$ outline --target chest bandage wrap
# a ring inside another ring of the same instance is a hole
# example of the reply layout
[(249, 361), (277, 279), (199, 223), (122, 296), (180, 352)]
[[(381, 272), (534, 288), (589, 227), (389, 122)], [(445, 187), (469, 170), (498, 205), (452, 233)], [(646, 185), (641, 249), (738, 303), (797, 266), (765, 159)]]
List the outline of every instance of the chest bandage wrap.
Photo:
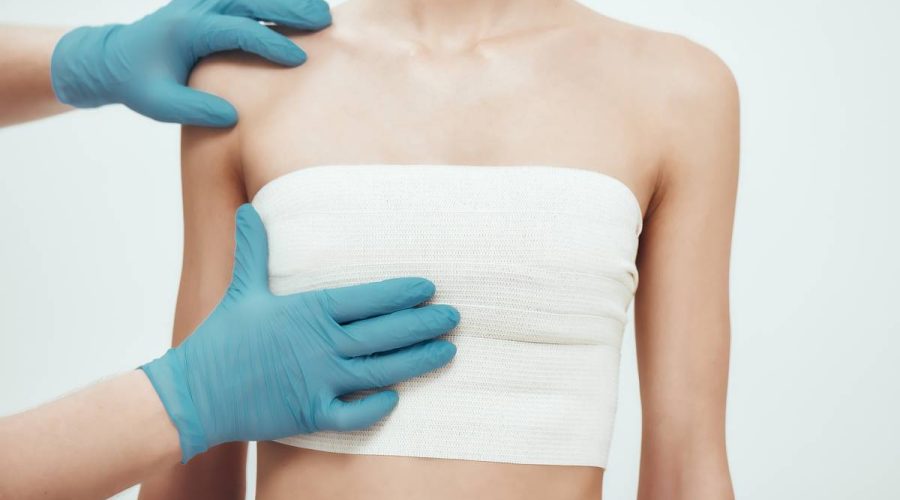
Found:
[(641, 206), (628, 186), (607, 174), (569, 167), (425, 165), (328, 165), (304, 168), (276, 178), (263, 187), (253, 200), (268, 233), (270, 286), (276, 295), (363, 283), (401, 276), (421, 276), (434, 281), (437, 291), (429, 303), (447, 303), (460, 310), (460, 324), (445, 337), (457, 345), (456, 358), (438, 370), (394, 386), (401, 399), (390, 415), (368, 429), (344, 433), (327, 431), (279, 440), (288, 445), (337, 453), (426, 457), (526, 464), (606, 466), (616, 407), (621, 340), (638, 280), (635, 261), (642, 224)]

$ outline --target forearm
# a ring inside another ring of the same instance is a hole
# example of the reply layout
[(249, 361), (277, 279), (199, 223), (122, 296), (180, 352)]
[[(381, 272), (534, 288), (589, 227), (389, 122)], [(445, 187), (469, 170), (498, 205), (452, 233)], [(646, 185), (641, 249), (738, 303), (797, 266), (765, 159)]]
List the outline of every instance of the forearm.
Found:
[(50, 65), (52, 53), (57, 42), (68, 29), (62, 28), (44, 28), (9, 26), (1, 26), (0, 31), (0, 127), (36, 119), (64, 112), (73, 108), (58, 101), (51, 85)]
[(4, 479), (0, 484), (0, 498), (105, 498), (132, 485), (166, 465), (180, 462), (181, 452), (178, 433), (146, 375), (139, 369), (99, 383), (89, 388), (27, 412), (0, 419), (0, 470), (4, 470)]
[[(185, 464), (175, 464), (142, 481), (139, 496), (140, 500), (170, 500), (202, 498), (232, 499), (236, 500), (246, 498), (246, 466), (247, 442), (233, 442), (215, 447)], [(187, 258), (182, 270), (187, 274), (183, 277), (176, 310), (173, 346), (179, 345), (213, 308), (218, 297), (227, 286), (228, 277), (227, 270), (217, 274), (215, 283), (208, 279), (204, 280), (205, 286), (200, 288), (200, 279), (193, 274), (194, 263)], [(207, 265), (214, 261), (225, 270), (228, 266), (227, 257), (219, 264), (222, 259), (206, 254), (202, 260)], [(226, 241), (233, 236), (226, 230), (222, 238)], [(216, 249), (229, 247), (227, 243), (210, 247)]]

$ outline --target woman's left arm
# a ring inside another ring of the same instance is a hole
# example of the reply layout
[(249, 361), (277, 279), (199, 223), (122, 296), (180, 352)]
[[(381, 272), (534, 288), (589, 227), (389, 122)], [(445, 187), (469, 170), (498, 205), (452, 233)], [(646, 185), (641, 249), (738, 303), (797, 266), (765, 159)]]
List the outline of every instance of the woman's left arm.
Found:
[(666, 143), (655, 192), (648, 209), (638, 255), (640, 281), (635, 300), (635, 325), (643, 420), (639, 500), (718, 500), (734, 498), (725, 445), (725, 413), (730, 344), (729, 269), (739, 161), (739, 100), (737, 86), (731, 71), (714, 53), (685, 39), (679, 39), (672, 49), (660, 116), (664, 117)]

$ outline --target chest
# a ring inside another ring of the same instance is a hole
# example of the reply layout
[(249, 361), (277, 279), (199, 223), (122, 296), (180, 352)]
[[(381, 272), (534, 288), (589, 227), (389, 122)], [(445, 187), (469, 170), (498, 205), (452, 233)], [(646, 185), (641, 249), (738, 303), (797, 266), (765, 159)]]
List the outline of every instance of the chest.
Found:
[(566, 59), (506, 54), (493, 57), (479, 56), (448, 58), (311, 58), (306, 67), (294, 70), (274, 86), (268, 108), (254, 117), (243, 142), (243, 162), (249, 170), (267, 178), (308, 165), (348, 163), (539, 164), (590, 168), (613, 173), (631, 170), (642, 158), (638, 105), (619, 75)]

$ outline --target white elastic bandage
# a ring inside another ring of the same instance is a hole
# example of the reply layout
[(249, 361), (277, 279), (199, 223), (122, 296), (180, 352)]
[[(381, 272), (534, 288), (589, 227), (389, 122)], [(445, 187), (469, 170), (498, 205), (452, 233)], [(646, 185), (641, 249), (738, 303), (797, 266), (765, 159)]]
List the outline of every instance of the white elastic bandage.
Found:
[(616, 407), (620, 343), (638, 280), (635, 260), (642, 223), (640, 204), (626, 184), (608, 175), (577, 168), (542, 166), (377, 165), (325, 165), (300, 169), (277, 178), (265, 185), (252, 201), (268, 230), (270, 282), (273, 293), (282, 294), (363, 283), (401, 276), (423, 276), (434, 282), (438, 291), (430, 302), (451, 304), (460, 311), (460, 323), (446, 338), (457, 344), (457, 355), (446, 367), (394, 386), (401, 398), (393, 413), (369, 429), (345, 433), (324, 432), (287, 438), (279, 442), (300, 447), (342, 453), (428, 457), (533, 464), (606, 466)]

